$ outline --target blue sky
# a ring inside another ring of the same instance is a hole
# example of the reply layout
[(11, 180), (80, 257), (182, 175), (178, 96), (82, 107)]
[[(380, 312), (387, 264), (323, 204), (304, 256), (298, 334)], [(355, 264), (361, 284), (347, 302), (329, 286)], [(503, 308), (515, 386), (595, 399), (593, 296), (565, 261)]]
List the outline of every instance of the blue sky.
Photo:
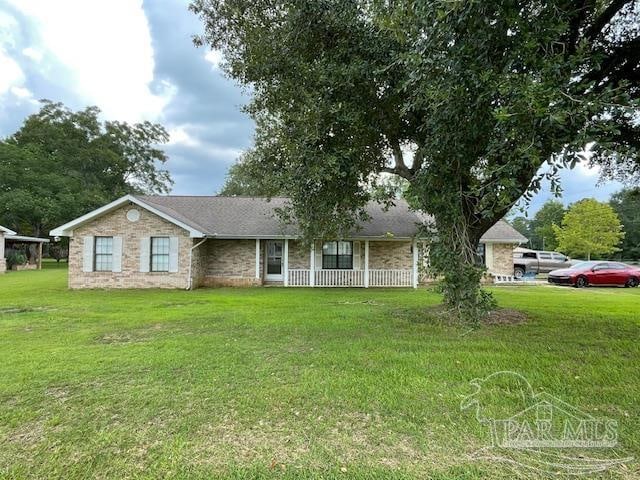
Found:
[[(146, 120), (162, 123), (170, 131), (171, 141), (166, 147), (169, 158), (167, 165), (175, 181), (173, 194), (214, 194), (223, 183), (226, 170), (252, 142), (253, 122), (239, 110), (248, 98), (241, 88), (223, 76), (218, 67), (219, 55), (205, 48), (194, 48), (190, 38), (201, 31), (200, 21), (187, 10), (188, 0), (116, 0), (102, 1), (72, 0), (0, 0), (0, 138), (9, 135), (18, 128), (26, 116), (38, 109), (38, 99), (45, 98), (62, 102), (76, 110), (92, 104), (100, 107), (105, 118), (132, 122)], [(620, 184), (609, 184), (597, 187), (597, 171), (579, 167), (563, 174), (564, 202), (570, 203), (586, 196), (606, 200), (611, 193), (621, 188)], [(537, 210), (551, 195), (547, 188), (533, 199), (529, 212)]]

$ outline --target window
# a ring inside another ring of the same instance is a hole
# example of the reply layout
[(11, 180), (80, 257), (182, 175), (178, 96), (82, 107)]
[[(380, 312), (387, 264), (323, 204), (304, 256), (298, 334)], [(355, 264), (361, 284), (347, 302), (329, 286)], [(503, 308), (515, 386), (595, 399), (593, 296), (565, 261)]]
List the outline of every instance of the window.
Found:
[(563, 255), (558, 253), (554, 253), (552, 254), (553, 260), (564, 262), (567, 261), (567, 257), (566, 257)]
[(169, 237), (151, 237), (151, 272), (169, 272), (169, 256), (170, 244)]
[(94, 255), (94, 271), (112, 271), (113, 267), (113, 237), (101, 237), (95, 236)]
[(539, 259), (544, 260), (549, 260), (552, 258), (550, 253), (546, 253), (540, 252), (539, 255)]
[(486, 262), (486, 251), (485, 244), (483, 243), (479, 243), (476, 249), (476, 264), (482, 266), (484, 266)]
[(322, 255), (322, 269), (353, 269), (353, 246), (351, 241), (335, 241), (333, 242), (326, 242), (323, 244)]
[(522, 256), (522, 258), (531, 259), (537, 259), (536, 253), (534, 252), (524, 252)]

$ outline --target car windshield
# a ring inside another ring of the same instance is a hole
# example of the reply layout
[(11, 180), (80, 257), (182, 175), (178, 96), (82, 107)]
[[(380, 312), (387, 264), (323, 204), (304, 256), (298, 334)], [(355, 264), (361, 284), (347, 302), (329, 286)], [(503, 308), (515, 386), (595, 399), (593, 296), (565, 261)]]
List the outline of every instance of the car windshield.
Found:
[(601, 262), (589, 261), (583, 261), (585, 262), (580, 262), (570, 267), (570, 269), (586, 269), (591, 268), (596, 265), (600, 263)]

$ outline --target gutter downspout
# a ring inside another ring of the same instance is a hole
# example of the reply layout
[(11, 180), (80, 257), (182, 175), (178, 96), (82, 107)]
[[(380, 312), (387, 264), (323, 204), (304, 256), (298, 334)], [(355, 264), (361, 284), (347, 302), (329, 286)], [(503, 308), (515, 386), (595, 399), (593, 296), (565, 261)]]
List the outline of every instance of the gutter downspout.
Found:
[(193, 251), (208, 240), (208, 237), (205, 237), (204, 239), (195, 245), (190, 248), (189, 253), (189, 260), (188, 279), (188, 283), (187, 290), (191, 290), (192, 288), (192, 261)]

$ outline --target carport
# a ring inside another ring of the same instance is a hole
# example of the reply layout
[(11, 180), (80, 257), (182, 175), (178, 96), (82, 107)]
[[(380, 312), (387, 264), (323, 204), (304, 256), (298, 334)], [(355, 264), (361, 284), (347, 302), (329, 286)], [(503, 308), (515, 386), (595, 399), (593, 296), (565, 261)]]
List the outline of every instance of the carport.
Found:
[(0, 226), (0, 273), (4, 273), (6, 267), (6, 263), (5, 259), (6, 255), (12, 251), (20, 251), (25, 253), (28, 261), (27, 268), (36, 269), (41, 269), (42, 263), (43, 243), (49, 243), (49, 239), (43, 238), (19, 235), (5, 227)]

